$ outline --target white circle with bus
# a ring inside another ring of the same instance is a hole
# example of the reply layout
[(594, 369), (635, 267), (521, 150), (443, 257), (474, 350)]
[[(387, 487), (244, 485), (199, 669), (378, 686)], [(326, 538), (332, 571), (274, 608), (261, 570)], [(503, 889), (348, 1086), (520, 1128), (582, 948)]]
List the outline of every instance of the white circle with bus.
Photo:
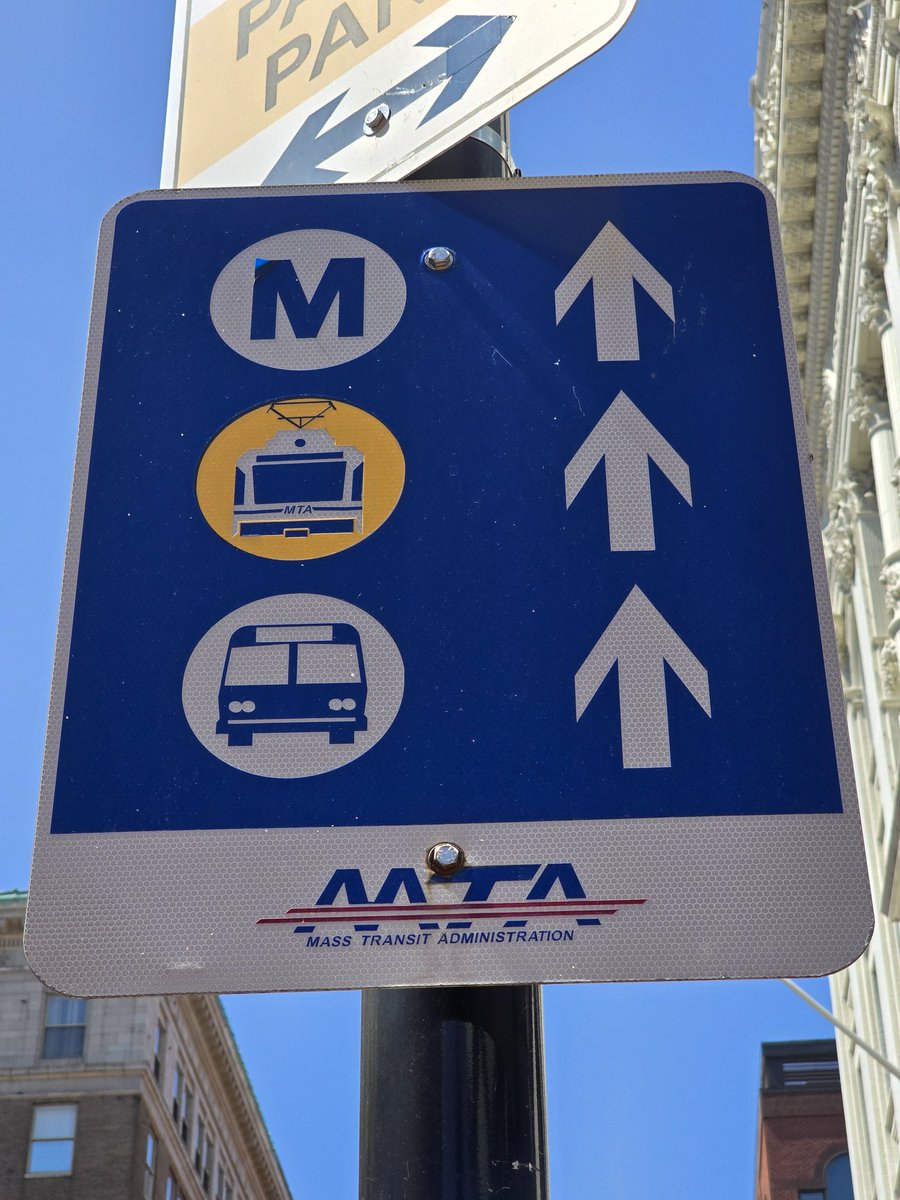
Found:
[(306, 593), (271, 596), (238, 608), (219, 621), (201, 638), (190, 657), (183, 677), (182, 704), (190, 729), (205, 748), (232, 767), (262, 777), (296, 779), (327, 773), (361, 756), (384, 736), (399, 710), (404, 688), (404, 665), (395, 642), (381, 624), (362, 609), (333, 597)]

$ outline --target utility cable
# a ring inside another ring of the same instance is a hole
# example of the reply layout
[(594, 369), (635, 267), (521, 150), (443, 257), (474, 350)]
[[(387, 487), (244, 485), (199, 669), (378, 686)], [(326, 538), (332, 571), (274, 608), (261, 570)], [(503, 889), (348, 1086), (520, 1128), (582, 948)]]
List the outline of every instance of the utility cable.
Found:
[(900, 1079), (900, 1068), (894, 1064), (872, 1046), (859, 1037), (852, 1029), (839, 1020), (828, 1010), (792, 980), (783, 977), (781, 981), (798, 996), (842, 1033), (859, 1048), (875, 1060), (894, 1076)]

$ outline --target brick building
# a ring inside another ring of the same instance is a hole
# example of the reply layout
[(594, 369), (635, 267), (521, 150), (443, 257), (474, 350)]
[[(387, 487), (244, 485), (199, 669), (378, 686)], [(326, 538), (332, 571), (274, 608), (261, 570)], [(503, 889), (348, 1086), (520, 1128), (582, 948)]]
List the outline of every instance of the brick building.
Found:
[(50, 993), (27, 967), (21, 947), (26, 894), (14, 891), (0, 894), (0, 1199), (5, 1200), (291, 1200), (218, 998), (206, 995), (78, 1001)]
[(836, 1046), (834, 1040), (764, 1043), (762, 1057), (756, 1167), (755, 1200), (853, 1200)]

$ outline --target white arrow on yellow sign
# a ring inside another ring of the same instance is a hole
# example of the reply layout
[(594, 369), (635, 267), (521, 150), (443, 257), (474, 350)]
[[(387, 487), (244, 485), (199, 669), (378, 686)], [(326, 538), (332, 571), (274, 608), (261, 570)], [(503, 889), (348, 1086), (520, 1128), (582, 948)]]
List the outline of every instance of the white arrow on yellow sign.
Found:
[(403, 178), (609, 42), (628, 20), (638, 0), (178, 0), (163, 165), (163, 186), (226, 186), (308, 182), (389, 180)]

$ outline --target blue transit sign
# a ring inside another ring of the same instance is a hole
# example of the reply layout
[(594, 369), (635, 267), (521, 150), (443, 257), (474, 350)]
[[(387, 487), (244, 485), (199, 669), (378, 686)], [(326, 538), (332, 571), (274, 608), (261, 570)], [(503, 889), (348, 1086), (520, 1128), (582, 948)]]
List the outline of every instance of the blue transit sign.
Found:
[(816, 974), (842, 967), (863, 949), (872, 918), (773, 200), (752, 179), (701, 175), (147, 193), (117, 205), (103, 223), (27, 938), (31, 965), (59, 991), (96, 994), (437, 984)]

